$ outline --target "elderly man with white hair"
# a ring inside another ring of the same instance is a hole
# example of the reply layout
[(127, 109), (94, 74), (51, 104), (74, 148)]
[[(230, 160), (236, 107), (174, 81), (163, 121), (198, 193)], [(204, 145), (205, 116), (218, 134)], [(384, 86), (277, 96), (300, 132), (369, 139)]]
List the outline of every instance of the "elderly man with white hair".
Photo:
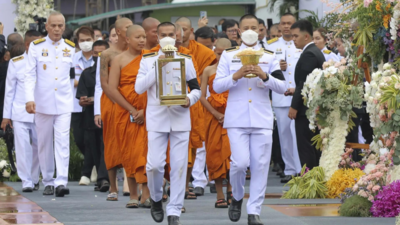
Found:
[[(48, 34), (45, 38), (39, 39), (31, 43), (28, 54), (25, 75), (25, 87), (26, 109), (28, 113), (35, 114), (35, 125), (37, 131), (39, 162), (43, 177), (43, 183), (45, 187), (43, 195), (53, 195), (56, 186), (55, 197), (62, 197), (70, 192), (66, 187), (68, 180), (69, 152), (69, 142), (71, 114), (73, 107), (73, 92), (71, 84), (71, 80), (75, 77), (72, 61), (73, 56), (75, 52), (75, 44), (67, 39), (63, 39), (62, 35), (65, 29), (65, 18), (61, 13), (53, 11), (49, 16), (47, 20), (46, 27)], [(54, 172), (54, 157), (56, 162), (57, 174), (55, 179), (53, 178)], [(53, 139), (54, 141), (54, 150), (53, 147)]]

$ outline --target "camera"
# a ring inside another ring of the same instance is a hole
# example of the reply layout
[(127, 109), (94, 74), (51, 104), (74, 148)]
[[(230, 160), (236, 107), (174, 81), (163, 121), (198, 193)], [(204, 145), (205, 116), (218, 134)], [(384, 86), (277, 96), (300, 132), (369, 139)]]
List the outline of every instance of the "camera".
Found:
[(35, 22), (36, 23), (30, 23), (29, 26), (29, 30), (34, 30), (39, 31), (42, 35), (46, 36), (47, 34), (46, 27), (45, 29), (45, 24), (47, 20), (47, 19), (42, 17), (34, 16), (33, 18)]

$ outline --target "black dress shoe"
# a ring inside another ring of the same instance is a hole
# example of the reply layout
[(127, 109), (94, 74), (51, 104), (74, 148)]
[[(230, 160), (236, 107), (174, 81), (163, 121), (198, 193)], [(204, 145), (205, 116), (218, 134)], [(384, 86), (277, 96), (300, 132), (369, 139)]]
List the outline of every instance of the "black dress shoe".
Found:
[(200, 187), (195, 187), (194, 192), (196, 196), (203, 196), (204, 194), (204, 188)]
[(65, 195), (69, 195), (70, 193), (70, 192), (69, 188), (64, 187)]
[(235, 198), (232, 198), (232, 201), (229, 210), (228, 215), (229, 213), (229, 217), (232, 222), (236, 222), (240, 220), (241, 215), (241, 211), (243, 199), (242, 199), (239, 201), (235, 200)]
[(43, 195), (54, 195), (54, 186), (46, 186), (43, 192)]
[(22, 191), (23, 192), (33, 192), (33, 188), (29, 187), (25, 187), (27, 188), (23, 188)]
[(281, 171), (281, 169), (278, 163), (274, 163), (272, 170), (272, 172), (278, 172), (280, 169)]
[(292, 178), (292, 176), (290, 175), (289, 175), (285, 176), (285, 177), (281, 179), (281, 183), (288, 183)]
[(63, 196), (67, 194), (67, 189), (69, 194), (69, 189), (65, 188), (65, 186), (64, 185), (60, 185), (56, 188), (55, 195), (57, 197), (65, 197)]
[(248, 217), (248, 225), (264, 225), (261, 221), (259, 215), (257, 215), (249, 214)]
[(160, 223), (163, 221), (164, 217), (164, 212), (162, 204), (162, 200), (155, 202), (150, 198), (151, 202), (151, 215), (152, 217), (155, 222)]
[(99, 191), (101, 192), (105, 192), (109, 191), (110, 185), (108, 181), (106, 180), (102, 180), (100, 183), (99, 187)]
[(279, 176), (285, 172), (281, 169), (279, 169), (276, 174), (278, 176)]
[(40, 186), (39, 183), (39, 182), (35, 184), (34, 185), (33, 191), (38, 191)]
[(178, 216), (168, 216), (168, 225), (181, 225), (180, 221)]
[(210, 184), (210, 193), (214, 193), (213, 194), (217, 193), (216, 189), (215, 184)]

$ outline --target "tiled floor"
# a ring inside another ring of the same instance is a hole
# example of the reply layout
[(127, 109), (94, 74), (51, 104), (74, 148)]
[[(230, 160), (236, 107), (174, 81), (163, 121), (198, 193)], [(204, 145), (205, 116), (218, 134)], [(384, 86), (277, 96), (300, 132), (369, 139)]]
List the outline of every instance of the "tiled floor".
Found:
[(3, 183), (0, 183), (0, 225), (17, 224), (23, 224), (28, 225), (37, 224), (54, 224), (61, 225), (58, 221), (34, 202), (33, 202), (22, 196), (12, 188)]

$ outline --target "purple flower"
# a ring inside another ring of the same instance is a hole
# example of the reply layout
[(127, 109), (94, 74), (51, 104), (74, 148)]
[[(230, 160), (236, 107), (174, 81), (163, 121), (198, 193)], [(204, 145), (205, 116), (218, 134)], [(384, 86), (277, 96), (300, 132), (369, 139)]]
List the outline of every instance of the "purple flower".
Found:
[(389, 37), (390, 37), (390, 33), (386, 33), (386, 36)]
[(371, 208), (371, 212), (374, 217), (396, 217), (400, 212), (400, 180), (397, 180), (389, 185), (384, 187), (383, 188), (378, 194), (373, 202), (373, 204)]

